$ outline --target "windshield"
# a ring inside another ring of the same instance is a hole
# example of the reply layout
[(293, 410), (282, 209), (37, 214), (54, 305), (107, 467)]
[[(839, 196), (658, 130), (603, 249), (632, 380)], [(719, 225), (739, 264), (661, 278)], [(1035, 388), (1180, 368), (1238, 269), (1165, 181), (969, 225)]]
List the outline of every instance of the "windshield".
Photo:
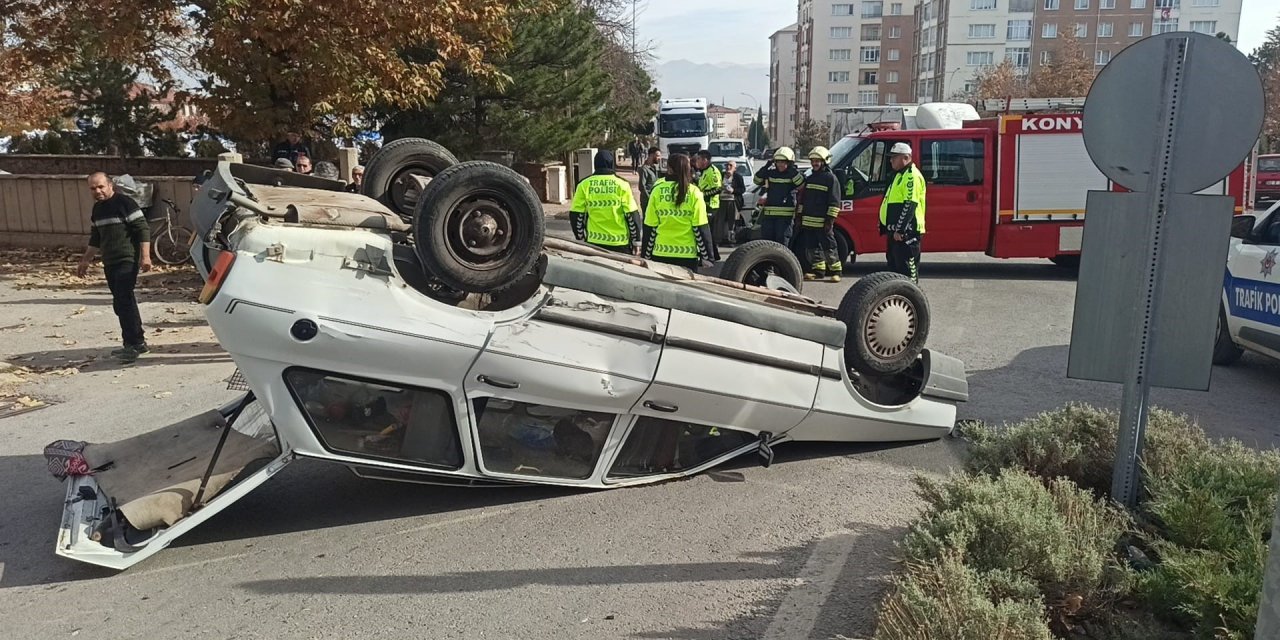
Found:
[(713, 157), (728, 157), (735, 158), (745, 156), (744, 145), (739, 142), (712, 142), (709, 147), (709, 151)]
[(835, 144), (830, 150), (832, 158), (831, 165), (836, 168), (843, 168), (847, 165), (848, 159), (848, 154), (864, 142), (864, 138), (854, 137), (844, 137)]
[(681, 115), (659, 115), (660, 135), (664, 137), (682, 138), (687, 137), (699, 137), (708, 135), (709, 131), (706, 116), (698, 114), (685, 114)]
[(1263, 172), (1280, 172), (1280, 157), (1271, 157), (1269, 158), (1259, 158), (1258, 165), (1258, 171)]
[[(751, 179), (753, 176), (750, 166), (745, 163), (740, 162), (736, 164), (735, 173), (744, 177), (744, 179)], [(715, 165), (723, 174), (726, 170), (727, 162), (716, 162)]]

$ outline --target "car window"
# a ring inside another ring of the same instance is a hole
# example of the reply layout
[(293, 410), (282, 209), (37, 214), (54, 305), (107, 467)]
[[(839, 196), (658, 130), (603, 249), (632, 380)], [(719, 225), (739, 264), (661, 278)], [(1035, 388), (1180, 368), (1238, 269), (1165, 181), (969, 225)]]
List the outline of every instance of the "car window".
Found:
[(640, 417), (632, 429), (609, 474), (610, 478), (626, 478), (673, 473), (698, 467), (756, 441), (756, 437), (746, 432), (723, 428), (716, 428), (650, 417)]
[(857, 176), (871, 184), (887, 184), (887, 175), (886, 171), (887, 163), (886, 154), (890, 144), (885, 141), (875, 141), (868, 145), (855, 157), (852, 163), (852, 168), (856, 170)]
[[(752, 177), (751, 169), (746, 164), (739, 162), (736, 166), (735, 173), (744, 177), (745, 180), (750, 180)], [(721, 162), (713, 164), (723, 173), (727, 171), (727, 162)]]
[(585, 480), (591, 476), (615, 419), (613, 414), (561, 408), (492, 398), (478, 400), (474, 403), (482, 461), (485, 469), (498, 473)]
[(335, 452), (454, 469), (462, 467), (463, 458), (453, 405), (449, 395), (440, 391), (406, 387), (345, 377), (340, 375), (295, 368), (285, 371), (285, 382), (308, 421), (325, 448)]
[(964, 139), (930, 140), (926, 139), (923, 143), (918, 159), (920, 168), (928, 184), (970, 186), (983, 184), (983, 158), (984, 144), (982, 139)]
[(709, 150), (712, 156), (735, 158), (745, 156), (744, 146), (740, 143), (734, 142), (713, 142), (709, 144)]
[(1258, 171), (1269, 172), (1280, 172), (1280, 157), (1274, 158), (1260, 158), (1258, 162)]

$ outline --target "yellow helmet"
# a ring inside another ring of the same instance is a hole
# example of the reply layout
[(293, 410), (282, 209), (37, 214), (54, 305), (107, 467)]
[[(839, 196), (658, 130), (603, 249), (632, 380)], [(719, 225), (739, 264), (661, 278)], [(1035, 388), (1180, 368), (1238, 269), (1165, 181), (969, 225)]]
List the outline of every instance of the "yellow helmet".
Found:
[(790, 147), (781, 147), (775, 151), (773, 158), (776, 161), (782, 161), (795, 162), (795, 153)]
[(831, 158), (831, 153), (825, 146), (818, 146), (809, 152), (808, 157), (811, 160), (817, 159), (829, 164)]

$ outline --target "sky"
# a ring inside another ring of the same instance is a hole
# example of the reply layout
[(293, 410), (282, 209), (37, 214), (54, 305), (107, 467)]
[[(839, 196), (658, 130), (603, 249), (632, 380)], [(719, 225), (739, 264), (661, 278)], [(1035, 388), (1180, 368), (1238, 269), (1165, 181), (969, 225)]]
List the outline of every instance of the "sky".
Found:
[[(769, 65), (768, 36), (796, 20), (796, 0), (728, 0), (720, 3), (685, 0), (636, 0), (638, 41), (651, 44), (658, 63), (681, 59), (707, 63), (731, 63)], [(1280, 7), (1276, 0), (1243, 0), (1239, 48), (1249, 53), (1264, 40), (1266, 31), (1280, 22)]]

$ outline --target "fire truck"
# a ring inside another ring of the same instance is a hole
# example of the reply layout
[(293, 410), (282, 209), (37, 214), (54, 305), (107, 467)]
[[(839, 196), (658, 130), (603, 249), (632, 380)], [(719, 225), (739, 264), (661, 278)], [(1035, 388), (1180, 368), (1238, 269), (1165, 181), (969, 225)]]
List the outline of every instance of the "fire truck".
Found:
[[(1083, 99), (1051, 100), (989, 101), (985, 110), (1001, 115), (965, 121), (959, 128), (871, 130), (839, 139), (832, 147), (832, 166), (844, 185), (844, 198), (835, 229), (840, 256), (850, 263), (860, 254), (885, 252), (885, 240), (879, 233), (879, 209), (893, 174), (887, 154), (896, 142), (906, 142), (913, 148), (915, 162), (927, 181), (927, 219), (921, 250), (928, 252), (981, 252), (996, 258), (1046, 258), (1066, 267), (1078, 265), (1083, 233), (1086, 196), (1089, 190), (1126, 190), (1108, 180), (1093, 164), (1083, 144), (1083, 116), (1076, 108), (1083, 105)], [(1249, 207), (1245, 164), (1240, 165), (1229, 177), (1199, 193), (1232, 195), (1237, 215)]]

